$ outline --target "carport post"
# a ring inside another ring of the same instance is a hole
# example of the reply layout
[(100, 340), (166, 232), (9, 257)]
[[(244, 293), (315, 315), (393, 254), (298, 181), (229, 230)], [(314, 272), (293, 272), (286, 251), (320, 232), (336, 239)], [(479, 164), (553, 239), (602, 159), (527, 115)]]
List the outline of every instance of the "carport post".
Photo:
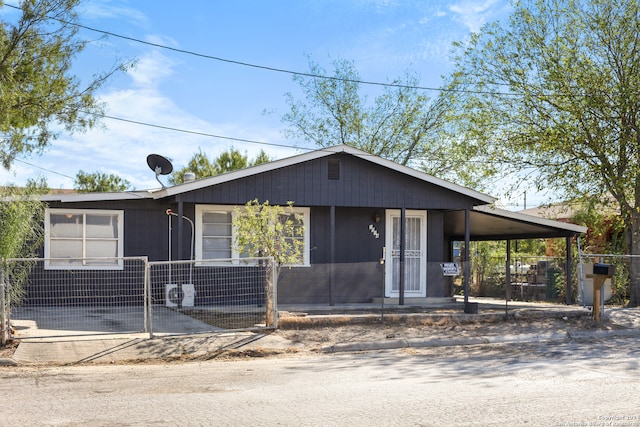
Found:
[(510, 267), (511, 263), (511, 240), (506, 240), (506, 274), (505, 279), (506, 277), (505, 286), (505, 314), (507, 320), (508, 318), (508, 300), (510, 299), (511, 287), (511, 271)]
[(571, 251), (571, 237), (566, 237), (566, 272), (565, 270), (566, 278), (566, 304), (571, 306), (572, 302), (572, 286), (571, 279), (572, 281)]
[(465, 234), (464, 257), (464, 298), (465, 310), (467, 309), (469, 296), (469, 290), (470, 270), (470, 252), (469, 248), (470, 244), (470, 209), (466, 207), (465, 212)]

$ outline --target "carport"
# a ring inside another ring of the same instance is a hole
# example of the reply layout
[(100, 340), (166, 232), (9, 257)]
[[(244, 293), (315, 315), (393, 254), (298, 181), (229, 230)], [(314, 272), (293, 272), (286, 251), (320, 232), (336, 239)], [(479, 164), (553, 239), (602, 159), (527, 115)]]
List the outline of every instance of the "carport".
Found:
[[(566, 247), (566, 277), (571, 278), (571, 239), (587, 232), (587, 227), (571, 224), (500, 209), (490, 205), (484, 205), (465, 210), (452, 211), (447, 214), (444, 221), (445, 235), (449, 236), (451, 241), (465, 241), (463, 259), (470, 260), (469, 245), (470, 241), (495, 241), (506, 240), (507, 245), (506, 254), (507, 265), (511, 264), (511, 240), (546, 238), (564, 238)], [(464, 267), (465, 310), (468, 305), (470, 270), (470, 263), (466, 262)], [(567, 279), (566, 288), (566, 303), (571, 305), (571, 282)], [(511, 281), (509, 268), (507, 272), (507, 287)]]

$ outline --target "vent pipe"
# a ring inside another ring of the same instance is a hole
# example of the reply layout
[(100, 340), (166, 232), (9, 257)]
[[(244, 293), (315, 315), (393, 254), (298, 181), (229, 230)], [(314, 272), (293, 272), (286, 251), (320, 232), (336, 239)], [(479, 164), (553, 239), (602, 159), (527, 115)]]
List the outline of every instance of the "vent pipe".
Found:
[(185, 172), (183, 176), (183, 183), (187, 183), (195, 181), (196, 178), (195, 173), (191, 172)]

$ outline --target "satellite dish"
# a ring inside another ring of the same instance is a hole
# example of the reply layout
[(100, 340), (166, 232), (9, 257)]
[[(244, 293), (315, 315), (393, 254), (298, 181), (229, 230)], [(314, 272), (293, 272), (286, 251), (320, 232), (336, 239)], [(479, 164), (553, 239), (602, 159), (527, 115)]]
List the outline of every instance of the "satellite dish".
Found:
[(162, 188), (165, 188), (164, 184), (159, 180), (159, 175), (168, 175), (173, 171), (173, 167), (170, 161), (166, 158), (160, 155), (156, 154), (151, 154), (147, 156), (147, 163), (151, 170), (153, 170), (156, 176), (156, 180), (161, 184)]

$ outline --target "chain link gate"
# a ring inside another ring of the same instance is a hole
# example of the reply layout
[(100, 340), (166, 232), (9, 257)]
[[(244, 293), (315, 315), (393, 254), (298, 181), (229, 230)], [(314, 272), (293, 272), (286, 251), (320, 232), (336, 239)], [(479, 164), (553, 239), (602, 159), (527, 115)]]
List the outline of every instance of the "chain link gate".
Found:
[(75, 259), (41, 259), (25, 258), (5, 260), (4, 278), (9, 290), (10, 299), (9, 312), (11, 328), (17, 338), (31, 338), (148, 332), (146, 324), (146, 256), (125, 258)]
[(240, 259), (194, 261), (166, 261), (149, 263), (150, 297), (150, 329), (153, 334), (189, 334), (235, 330), (251, 330), (277, 327), (276, 319), (275, 290), (276, 284), (274, 262), (272, 258), (244, 258)]

